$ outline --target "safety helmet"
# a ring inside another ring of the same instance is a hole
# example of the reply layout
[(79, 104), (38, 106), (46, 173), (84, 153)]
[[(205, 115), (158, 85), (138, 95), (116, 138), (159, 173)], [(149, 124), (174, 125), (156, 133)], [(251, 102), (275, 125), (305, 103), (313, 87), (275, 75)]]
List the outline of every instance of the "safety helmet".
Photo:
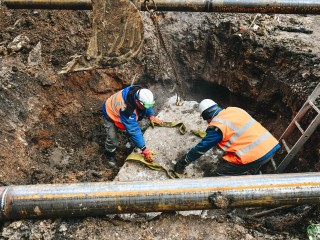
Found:
[(154, 99), (153, 94), (150, 90), (144, 88), (137, 91), (137, 99), (141, 104), (145, 108), (151, 108), (155, 103)]
[(202, 119), (207, 120), (211, 118), (212, 118), (213, 113), (218, 109), (218, 107), (217, 103), (210, 99), (205, 99), (200, 102), (199, 107), (200, 115), (204, 118)]

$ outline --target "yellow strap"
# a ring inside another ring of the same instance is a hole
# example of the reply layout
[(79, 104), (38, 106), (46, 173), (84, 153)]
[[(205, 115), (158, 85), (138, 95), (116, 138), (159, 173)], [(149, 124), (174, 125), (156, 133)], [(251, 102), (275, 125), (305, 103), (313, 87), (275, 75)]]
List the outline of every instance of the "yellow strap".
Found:
[(149, 168), (156, 171), (164, 171), (170, 179), (179, 178), (179, 176), (177, 173), (170, 169), (171, 170), (168, 170), (162, 166), (154, 163), (152, 162), (148, 162), (145, 160), (143, 155), (138, 153), (131, 153), (126, 159), (125, 161), (134, 161), (139, 162), (143, 164)]
[(198, 130), (191, 130), (192, 133), (197, 136), (201, 138), (204, 138), (206, 135), (206, 131)]
[(180, 122), (165, 122), (165, 121), (161, 124), (155, 122), (151, 122), (152, 127), (156, 126), (165, 127), (179, 127), (179, 132), (183, 135), (187, 132), (186, 125), (185, 127), (184, 123)]

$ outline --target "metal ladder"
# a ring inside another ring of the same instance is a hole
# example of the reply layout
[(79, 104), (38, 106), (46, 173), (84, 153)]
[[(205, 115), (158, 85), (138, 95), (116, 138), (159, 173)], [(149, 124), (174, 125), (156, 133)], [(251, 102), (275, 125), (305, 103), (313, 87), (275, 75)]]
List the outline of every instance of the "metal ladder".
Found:
[[(277, 166), (273, 158), (271, 162), (276, 173), (281, 173), (287, 166), (292, 160), (297, 153), (302, 147), (316, 129), (320, 123), (320, 110), (316, 105), (317, 99), (320, 94), (320, 82), (308, 98), (297, 114), (287, 128), (278, 141), (283, 144), (287, 152), (287, 154), (278, 166)], [(316, 111), (317, 114), (305, 130), (300, 126), (299, 122), (305, 115), (308, 111), (313, 109)], [(287, 141), (291, 134), (296, 127), (302, 134), (292, 148), (288, 147)]]

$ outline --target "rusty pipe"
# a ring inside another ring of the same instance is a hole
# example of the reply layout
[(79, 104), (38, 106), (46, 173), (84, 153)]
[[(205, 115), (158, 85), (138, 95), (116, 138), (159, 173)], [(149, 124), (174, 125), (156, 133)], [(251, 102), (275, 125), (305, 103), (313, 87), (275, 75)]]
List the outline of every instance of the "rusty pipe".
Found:
[[(193, 12), (223, 12), (246, 13), (262, 13), (297, 14), (320, 14), (320, 1), (316, 0), (257, 0), (242, 0), (238, 1), (232, 0), (151, 0), (145, 1), (137, 0), (133, 0), (133, 2), (140, 11), (145, 11), (156, 8), (159, 11), (170, 11)], [(92, 4), (91, 0), (3, 0), (4, 4), (9, 8), (16, 9), (51, 9), (92, 10)]]
[(48, 9), (67, 10), (92, 10), (92, 4), (91, 0), (3, 0), (4, 4), (9, 8), (14, 9)]
[(155, 212), (211, 209), (221, 207), (213, 203), (211, 196), (222, 196), (228, 203), (227, 207), (233, 208), (238, 207), (248, 207), (288, 205), (315, 204), (320, 204), (320, 173), (296, 173), (292, 174), (282, 174), (207, 178), (195, 179), (180, 179), (160, 181), (109, 182), (42, 185), (6, 186), (0, 188), (0, 220), (28, 218), (41, 218), (87, 216), (95, 216), (109, 214), (144, 212)]

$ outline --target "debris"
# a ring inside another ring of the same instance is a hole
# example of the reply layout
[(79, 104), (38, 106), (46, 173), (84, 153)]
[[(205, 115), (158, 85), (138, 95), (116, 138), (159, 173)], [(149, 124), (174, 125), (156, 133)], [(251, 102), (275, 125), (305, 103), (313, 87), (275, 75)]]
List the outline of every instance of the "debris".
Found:
[(261, 15), (259, 12), (258, 14), (256, 14), (248, 29), (250, 29), (254, 24), (254, 23), (258, 16), (262, 16)]
[(310, 223), (310, 224), (307, 228), (307, 233), (309, 240), (316, 240), (320, 239), (320, 223)]
[(42, 47), (41, 42), (38, 42), (36, 46), (30, 51), (28, 58), (28, 65), (31, 66), (35, 66), (39, 64), (42, 60), (41, 53), (41, 49)]
[(221, 192), (217, 192), (217, 193), (212, 194), (214, 195), (209, 196), (209, 202), (215, 205), (216, 207), (224, 209), (228, 207), (230, 203), (230, 200), (226, 197), (228, 196), (223, 195)]
[(75, 56), (60, 72), (60, 74), (64, 74), (70, 72), (84, 71), (94, 69), (105, 68), (109, 66), (116, 66), (127, 62), (137, 55), (141, 47), (143, 38), (143, 24), (141, 16), (138, 10), (132, 2), (124, 0), (112, 1), (95, 0), (92, 1), (93, 9), (93, 35), (90, 40), (86, 54)]
[(303, 33), (308, 34), (312, 34), (313, 32), (313, 30), (303, 27), (289, 26), (279, 26), (281, 25), (277, 26), (281, 31), (292, 32)]
[(27, 36), (23, 35), (18, 35), (18, 36), (14, 38), (14, 40), (10, 43), (8, 44), (7, 48), (11, 50), (12, 51), (17, 52), (23, 49), (23, 48), (27, 47), (28, 43), (29, 45), (30, 40)]
[(251, 217), (260, 217), (266, 215), (270, 213), (272, 213), (279, 210), (287, 209), (295, 206), (289, 205), (285, 205), (283, 206), (282, 206), (275, 208), (264, 211), (257, 213), (251, 215)]

